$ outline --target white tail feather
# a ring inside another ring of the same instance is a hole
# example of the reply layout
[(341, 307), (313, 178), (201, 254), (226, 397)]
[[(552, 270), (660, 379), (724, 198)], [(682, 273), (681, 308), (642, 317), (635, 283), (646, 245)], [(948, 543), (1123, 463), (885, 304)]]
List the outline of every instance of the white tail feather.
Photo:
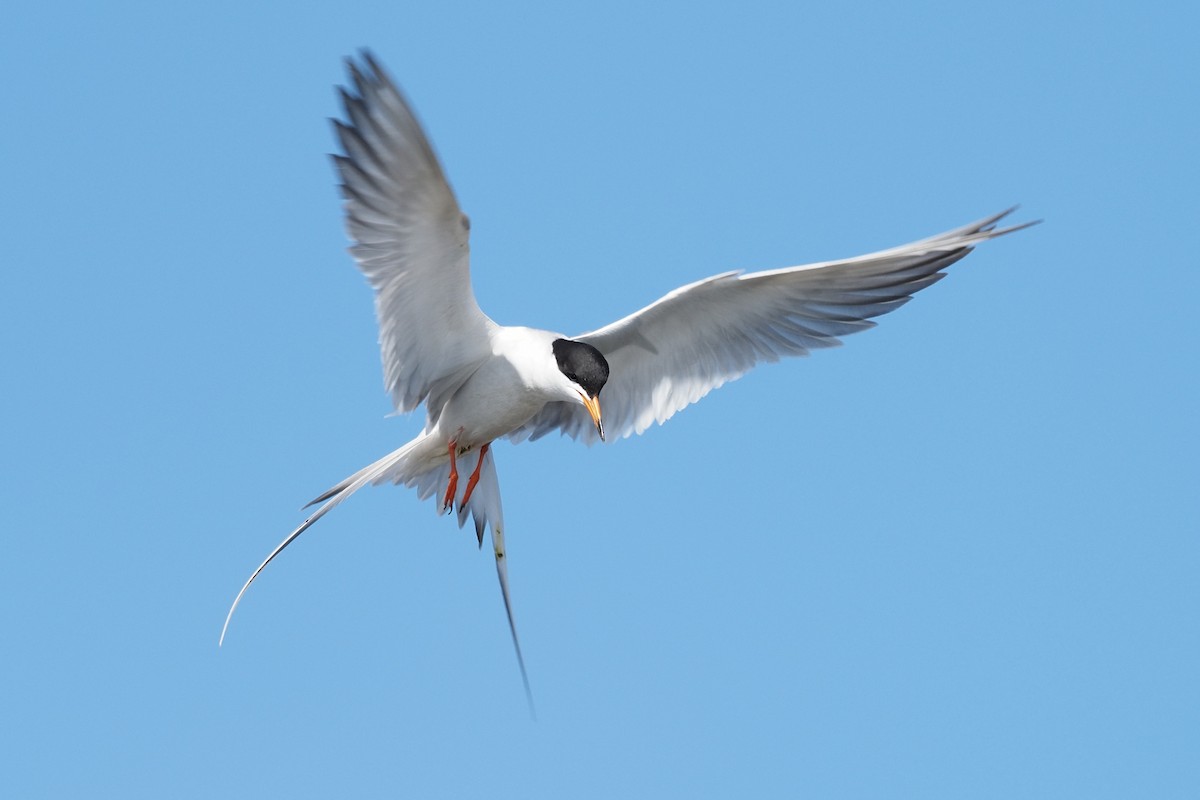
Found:
[(308, 506), (324, 501), (322, 505), (280, 543), (254, 571), (238, 593), (228, 613), (219, 638), (219, 647), (223, 642), (232, 616), (242, 598), (249, 587), (266, 566), (289, 545), (323, 516), (368, 483), (378, 482), (385, 476), (398, 472), (402, 474), (405, 466), (409, 464), (413, 455), (418, 453), (427, 436), (423, 434), (402, 447), (352, 475), (313, 501)]
[[(221, 631), (219, 646), (222, 644), (234, 612), (250, 585), (272, 560), (319, 519), (365, 485), (389, 482), (416, 488), (420, 499), (434, 498), (440, 510), (442, 501), (442, 487), (447, 485), (449, 470), (448, 458), (426, 432), (402, 447), (350, 476), (308, 504), (324, 503), (280, 543), (254, 571), (235, 597)], [(459, 526), (463, 527), (469, 515), (473, 518), (477, 538), (481, 546), (485, 528), (490, 528), (499, 581), (514, 647), (531, 715), (536, 716), (532, 693), (515, 624), (508, 582), (502, 505), (498, 480), (491, 448), (487, 449), (479, 466), (479, 479), (467, 504), (462, 503), (467, 481), (460, 481), (455, 502)]]

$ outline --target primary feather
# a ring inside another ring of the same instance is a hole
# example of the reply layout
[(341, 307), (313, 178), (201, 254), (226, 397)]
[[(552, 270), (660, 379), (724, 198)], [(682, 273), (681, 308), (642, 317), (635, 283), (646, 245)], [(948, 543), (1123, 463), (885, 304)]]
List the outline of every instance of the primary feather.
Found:
[[(728, 381), (737, 379), (758, 364), (841, 344), (841, 337), (874, 327), (872, 319), (901, 307), (917, 292), (944, 278), (946, 268), (969, 253), (976, 243), (1024, 228), (1033, 223), (1000, 229), (996, 226), (1013, 208), (972, 224), (910, 244), (853, 258), (748, 274), (728, 272), (676, 289), (650, 305), (618, 321), (574, 338), (595, 345), (609, 361), (611, 376), (602, 394), (606, 432), (617, 439), (641, 433), (655, 422), (661, 423)], [(509, 437), (514, 440), (536, 439), (555, 431), (591, 444), (599, 438), (586, 412), (574, 405), (554, 402)]]
[(496, 324), (481, 312), (472, 292), (469, 271), (469, 225), (456, 200), (434, 152), (412, 110), (393, 82), (368, 52), (362, 68), (348, 60), (353, 88), (340, 90), (348, 123), (334, 120), (335, 133), (346, 154), (333, 156), (341, 181), (347, 232), (353, 242), (350, 252), (373, 287), (386, 385), (398, 412), (409, 412), (425, 401), (430, 412), (440, 411), (449, 392), (490, 354), (489, 337)]

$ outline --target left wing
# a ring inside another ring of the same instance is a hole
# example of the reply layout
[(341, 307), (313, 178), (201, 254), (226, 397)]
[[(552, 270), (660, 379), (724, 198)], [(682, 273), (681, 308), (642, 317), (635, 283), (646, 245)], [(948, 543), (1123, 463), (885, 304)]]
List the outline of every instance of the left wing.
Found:
[[(747, 274), (730, 271), (675, 290), (635, 314), (577, 338), (598, 348), (610, 363), (610, 378), (599, 396), (606, 432), (615, 439), (641, 433), (654, 422), (661, 423), (723, 384), (740, 377), (760, 362), (807, 354), (813, 349), (840, 345), (840, 337), (875, 326), (871, 319), (901, 307), (916, 292), (945, 277), (943, 270), (969, 253), (976, 243), (1027, 227), (1033, 223), (999, 229), (995, 225), (1014, 208), (969, 225), (903, 246), (850, 259)], [(581, 404), (554, 402), (510, 436), (515, 441), (538, 438), (556, 430), (590, 444), (598, 438), (594, 424)]]
[(347, 231), (354, 242), (350, 252), (374, 289), (386, 386), (398, 411), (409, 412), (429, 397), (429, 413), (438, 414), (447, 397), (491, 352), (490, 336), (496, 324), (480, 310), (471, 288), (469, 269), (469, 225), (456, 200), (429, 141), (400, 90), (369, 52), (362, 53), (362, 66), (348, 59), (352, 87), (340, 90), (347, 121), (334, 120), (335, 132), (345, 154), (332, 156), (341, 180)]

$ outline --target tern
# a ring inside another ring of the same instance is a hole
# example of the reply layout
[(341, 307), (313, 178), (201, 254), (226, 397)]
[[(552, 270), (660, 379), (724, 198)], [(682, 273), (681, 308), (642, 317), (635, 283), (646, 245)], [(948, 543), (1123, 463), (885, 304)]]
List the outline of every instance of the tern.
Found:
[(555, 431), (588, 444), (640, 434), (759, 364), (840, 344), (840, 338), (875, 326), (873, 318), (892, 311), (944, 276), (945, 269), (969, 253), (976, 244), (1036, 223), (997, 227), (1013, 209), (911, 244), (852, 258), (753, 273), (727, 272), (678, 288), (641, 310), (597, 330), (572, 337), (536, 328), (500, 326), (482, 312), (473, 294), (469, 274), (469, 219), (461, 210), (434, 151), (404, 94), (368, 50), (347, 61), (351, 86), (339, 89), (346, 119), (332, 121), (343, 153), (332, 156), (340, 181), (351, 254), (374, 290), (386, 387), (400, 414), (425, 406), (427, 424), (416, 438), (337, 484), (305, 506), (320, 506), (267, 556), (237, 593), (220, 634), (223, 643), (232, 615), (252, 582), (274, 558), (324, 515), (367, 484), (393, 483), (415, 488), (420, 499), (434, 497), (441, 514), (455, 510), (460, 528), (471, 517), (480, 548), (488, 529), (514, 648), (531, 711), (532, 695), (516, 629), (508, 584), (502, 508), (492, 446), (496, 440), (532, 441)]

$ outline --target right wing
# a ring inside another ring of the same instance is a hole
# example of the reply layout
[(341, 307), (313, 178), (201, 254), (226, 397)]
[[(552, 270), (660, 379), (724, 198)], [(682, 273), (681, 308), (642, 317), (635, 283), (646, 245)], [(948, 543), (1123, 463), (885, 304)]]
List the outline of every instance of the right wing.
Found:
[(334, 120), (335, 131), (345, 154), (332, 156), (342, 181), (347, 230), (354, 243), (350, 251), (375, 291), (385, 383), (398, 412), (410, 411), (432, 396), (429, 407), (436, 415), (444, 393), (453, 390), (490, 354), (489, 332), (496, 326), (480, 309), (471, 290), (469, 270), (469, 221), (460, 209), (431, 146), (406, 100), (371, 54), (363, 51), (361, 66), (347, 59), (353, 87), (340, 89), (347, 121)]
[[(871, 318), (890, 312), (944, 276), (943, 270), (969, 253), (975, 244), (1028, 226), (996, 229), (996, 223), (1013, 209), (972, 224), (907, 245), (849, 259), (748, 274), (728, 272), (676, 289), (640, 311), (598, 330), (575, 337), (598, 348), (610, 364), (610, 377), (599, 396), (606, 430), (613, 439), (641, 433), (654, 422), (661, 423), (716, 388), (743, 375), (760, 362), (807, 354), (813, 349), (839, 345), (842, 336), (873, 327)], [(550, 402), (540, 413), (510, 436), (516, 441), (538, 438), (555, 430), (590, 444), (598, 438), (594, 424), (580, 403)]]

